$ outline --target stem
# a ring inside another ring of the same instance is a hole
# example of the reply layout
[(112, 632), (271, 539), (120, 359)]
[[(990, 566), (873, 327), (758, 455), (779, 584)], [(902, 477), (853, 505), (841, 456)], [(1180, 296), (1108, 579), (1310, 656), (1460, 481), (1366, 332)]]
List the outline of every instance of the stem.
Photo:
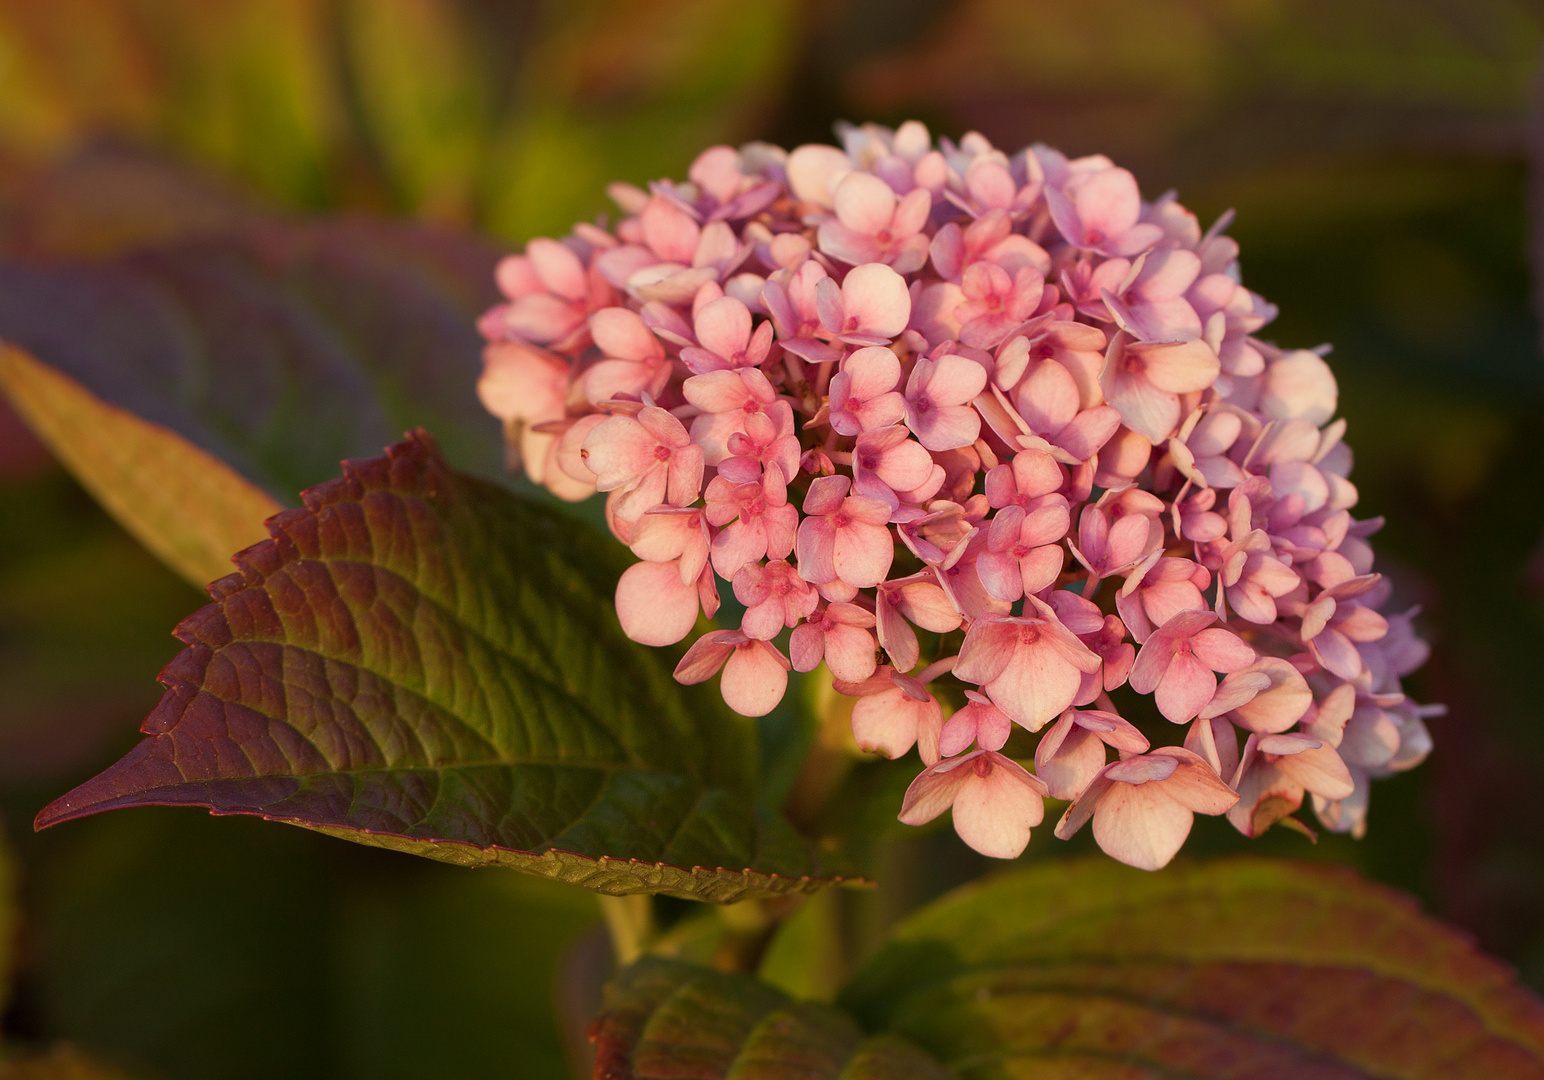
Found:
[(822, 361), (817, 368), (816, 381), (814, 389), (817, 402), (827, 395), (830, 379), (833, 373), (834, 361)]
[(749, 900), (723, 906), (719, 910), (723, 933), (714, 951), (713, 966), (722, 971), (753, 973), (757, 970), (780, 924), (802, 904), (805, 898), (800, 896)]
[(630, 965), (641, 957), (645, 946), (653, 934), (651, 898), (646, 894), (618, 896), (597, 894), (618, 966)]

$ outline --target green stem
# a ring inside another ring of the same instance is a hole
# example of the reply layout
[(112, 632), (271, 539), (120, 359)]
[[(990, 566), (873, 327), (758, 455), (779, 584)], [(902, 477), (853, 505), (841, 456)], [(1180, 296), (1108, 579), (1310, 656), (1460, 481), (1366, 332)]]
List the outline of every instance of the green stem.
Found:
[(653, 933), (653, 924), (651, 898), (646, 894), (619, 896), (597, 894), (618, 966), (630, 965), (640, 958)]

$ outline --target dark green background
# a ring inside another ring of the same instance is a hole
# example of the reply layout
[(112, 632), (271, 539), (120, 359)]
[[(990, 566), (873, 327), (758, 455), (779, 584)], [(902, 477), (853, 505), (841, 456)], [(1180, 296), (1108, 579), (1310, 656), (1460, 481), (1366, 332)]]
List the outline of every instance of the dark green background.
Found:
[[(1346, 861), (1416, 894), (1544, 988), (1544, 715), (1536, 693), (1544, 640), (1544, 376), (1529, 299), (1530, 96), (1544, 15), (1538, 4), (1493, 0), (1105, 0), (1074, 5), (1043, 0), (843, 0), (826, 4), (732, 0), (499, 4), (474, 0), (230, 0), (80, 0), (0, 3), (0, 243), (9, 254), (86, 257), (159, 232), (153, 215), (120, 237), (86, 219), (57, 220), (35, 210), (39, 172), (87, 145), (149, 148), (275, 210), (412, 216), (475, 230), (509, 246), (603, 210), (605, 181), (683, 174), (695, 150), (716, 141), (828, 139), (832, 119), (925, 120), (940, 134), (977, 128), (1009, 150), (1041, 138), (1073, 154), (1104, 151), (1135, 170), (1149, 196), (1173, 185), (1205, 221), (1234, 206), (1246, 283), (1283, 307), (1267, 336), (1293, 346), (1332, 341), (1364, 514), (1389, 517), (1377, 549), (1400, 594), (1423, 605), (1434, 658), (1410, 683), (1419, 699), (1447, 702), (1430, 762), (1376, 788), (1368, 838), (1307, 840), (1278, 831), (1249, 846), (1219, 820), (1199, 821), (1187, 855), (1253, 850)], [(603, 950), (590, 895), (503, 873), (466, 871), (337, 843), (289, 827), (168, 810), (134, 810), (31, 834), (35, 810), (124, 751), (159, 692), (153, 676), (176, 651), (169, 628), (202, 600), (112, 524), (6, 415), (0, 417), (0, 798), (20, 869), (23, 922), (5, 1039), (23, 1047), (65, 1039), (147, 1077), (564, 1077)], [(942, 829), (887, 843), (878, 894), (843, 898), (854, 951), (869, 947), (887, 919), (986, 867)], [(1026, 859), (1074, 850), (1041, 833)]]

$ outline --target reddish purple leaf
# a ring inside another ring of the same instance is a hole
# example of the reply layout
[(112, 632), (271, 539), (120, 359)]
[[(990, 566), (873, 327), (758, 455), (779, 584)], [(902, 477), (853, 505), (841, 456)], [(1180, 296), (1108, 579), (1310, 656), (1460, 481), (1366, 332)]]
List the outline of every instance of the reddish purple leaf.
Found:
[(235, 556), (238, 571), (209, 587), (215, 602), (180, 623), (175, 634), (188, 646), (161, 674), (168, 691), (142, 727), (149, 736), (113, 767), (42, 810), (39, 828), (107, 809), (145, 805), (197, 805), (221, 814), (252, 814), (463, 865), (502, 864), (614, 893), (663, 892), (718, 901), (815, 888), (826, 882), (810, 851), (780, 816), (755, 809), (757, 736), (750, 722), (730, 715), (712, 693), (679, 687), (670, 676), (674, 657), (627, 641), (611, 608), (617, 557), (608, 540), (496, 487), (451, 471), (422, 432), (373, 459), (345, 463), (344, 476), (303, 493), (306, 506), (269, 519), (271, 538)]
[(500, 430), (475, 397), (482, 345), (474, 320), (496, 297), (492, 274), (497, 252), (469, 235), (419, 225), (353, 220), (306, 222), (233, 212), (206, 227), (88, 261), (31, 250), (0, 265), (0, 338), (15, 343), (108, 402), (175, 431), (280, 498), (328, 477), (340, 458), (370, 454), (404, 430), (421, 424), (437, 432), (455, 465), (491, 475), (500, 471)]

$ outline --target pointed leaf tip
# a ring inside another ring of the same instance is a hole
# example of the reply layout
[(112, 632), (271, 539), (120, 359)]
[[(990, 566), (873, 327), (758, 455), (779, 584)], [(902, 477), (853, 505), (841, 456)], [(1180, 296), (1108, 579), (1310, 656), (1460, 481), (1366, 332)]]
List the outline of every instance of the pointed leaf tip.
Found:
[(784, 818), (755, 807), (756, 737), (749, 721), (730, 715), (712, 693), (681, 687), (670, 676), (674, 656), (629, 642), (611, 606), (619, 556), (606, 539), (494, 485), (452, 472), (425, 431), (414, 431), (380, 457), (346, 462), (341, 476), (304, 492), (304, 507), (269, 519), (270, 538), (236, 554), (236, 571), (210, 588), (215, 601), (178, 624), (176, 635), (187, 646), (160, 674), (167, 691), (141, 727), (148, 737), (111, 768), (42, 809), (38, 829), (103, 810), (145, 805), (188, 805), (288, 822), (344, 838), (464, 865), (501, 864), (610, 893), (657, 892), (716, 901), (815, 889), (833, 880)]

